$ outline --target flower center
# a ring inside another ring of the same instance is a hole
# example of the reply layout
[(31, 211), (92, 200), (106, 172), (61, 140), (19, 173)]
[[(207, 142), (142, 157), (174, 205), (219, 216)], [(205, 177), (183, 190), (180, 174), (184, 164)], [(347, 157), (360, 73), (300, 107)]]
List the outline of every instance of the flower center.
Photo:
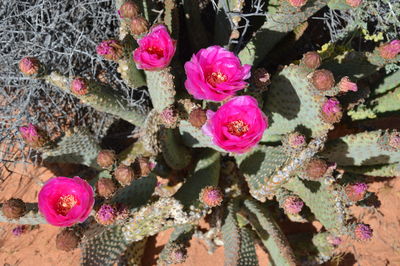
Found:
[(212, 86), (214, 87), (219, 84), (225, 82), (227, 80), (227, 76), (224, 74), (218, 71), (219, 72), (213, 72), (206, 77), (207, 82)]
[(159, 58), (163, 57), (164, 53), (162, 48), (154, 46), (151, 46), (147, 48), (147, 52), (151, 54), (153, 54), (157, 56)]
[(57, 213), (62, 215), (65, 216), (68, 214), (68, 213), (78, 202), (74, 195), (66, 195), (61, 197), (60, 197), (57, 202), (56, 209)]
[(248, 124), (247, 124), (242, 120), (238, 120), (230, 122), (227, 124), (228, 130), (228, 132), (233, 135), (241, 137), (239, 136), (241, 136), (248, 132), (249, 128)]

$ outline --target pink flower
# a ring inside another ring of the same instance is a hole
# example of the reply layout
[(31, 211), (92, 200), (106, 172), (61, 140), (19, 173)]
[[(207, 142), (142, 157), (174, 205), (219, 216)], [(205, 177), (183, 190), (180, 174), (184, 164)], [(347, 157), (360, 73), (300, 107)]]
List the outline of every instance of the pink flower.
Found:
[(25, 57), (21, 59), (19, 63), (19, 68), (22, 73), (26, 75), (31, 75), (38, 74), (40, 68), (40, 64), (39, 60), (33, 57)]
[(28, 126), (23, 126), (19, 128), (20, 133), (26, 144), (33, 148), (38, 148), (44, 146), (46, 140), (36, 127), (31, 123), (29, 123)]
[(379, 47), (379, 51), (382, 58), (387, 59), (394, 59), (400, 52), (400, 40), (394, 40), (390, 42)]
[(202, 127), (203, 133), (211, 137), (214, 144), (230, 152), (243, 153), (249, 150), (256, 145), (261, 139), (264, 132), (268, 126), (268, 120), (265, 115), (258, 107), (256, 99), (250, 96), (238, 96), (230, 100), (223, 105), (215, 112), (208, 110), (207, 113), (207, 123)]
[(328, 115), (336, 113), (341, 111), (339, 103), (340, 102), (333, 98), (327, 100), (325, 104), (324, 104), (322, 108), (324, 113)]
[(38, 199), (39, 210), (45, 218), (47, 222), (55, 226), (71, 226), (77, 223), (85, 221), (89, 216), (94, 204), (94, 192), (91, 186), (84, 180), (79, 177), (70, 178), (64, 177), (54, 177), (47, 181), (39, 192)]
[(235, 54), (219, 46), (212, 46), (205, 49), (201, 49), (198, 53), (192, 56), (191, 60), (185, 63), (185, 71), (188, 79), (185, 82), (185, 86), (189, 93), (196, 99), (203, 99), (215, 101), (222, 101), (235, 94), (236, 91), (244, 89), (249, 84), (243, 80), (245, 80), (249, 78), (251, 74), (250, 72), (251, 66), (246, 64), (242, 66), (240, 61)]
[(171, 38), (166, 27), (163, 25), (158, 25), (150, 29), (150, 33), (145, 36), (138, 41), (139, 47), (133, 51), (133, 58), (136, 63), (138, 68), (146, 70), (159, 70), (167, 67), (170, 63), (175, 53), (176, 47), (176, 41)]

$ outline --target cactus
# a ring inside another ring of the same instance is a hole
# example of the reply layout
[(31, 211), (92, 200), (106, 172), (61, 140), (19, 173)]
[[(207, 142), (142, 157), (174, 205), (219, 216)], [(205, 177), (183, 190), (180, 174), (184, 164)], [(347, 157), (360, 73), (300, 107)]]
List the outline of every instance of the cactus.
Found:
[[(225, 248), (225, 265), (260, 265), (253, 243), (259, 241), (269, 253), (272, 265), (296, 265), (305, 261), (311, 265), (325, 263), (335, 255), (334, 246), (339, 244), (338, 236), (346, 235), (363, 240), (371, 239), (372, 230), (369, 226), (353, 221), (349, 207), (366, 194), (366, 184), (358, 198), (349, 196), (347, 183), (368, 176), (391, 176), (400, 173), (400, 133), (394, 130), (350, 128), (354, 134), (347, 134), (335, 139), (329, 134), (345, 113), (345, 126), (354, 127), (356, 120), (392, 115), (398, 113), (400, 41), (394, 40), (370, 47), (339, 46), (333, 39), (318, 52), (310, 51), (304, 54), (285, 55), (290, 47), (300, 44), (316, 11), (326, 15), (333, 10), (344, 10), (343, 14), (353, 14), (359, 7), (355, 3), (342, 0), (270, 0), (265, 7), (262, 1), (219, 0), (215, 12), (210, 14), (214, 1), (126, 1), (118, 0), (116, 6), (124, 17), (119, 18), (119, 36), (102, 42), (97, 48), (98, 53), (115, 65), (120, 75), (120, 83), (88, 79), (87, 75), (68, 77), (50, 69), (34, 57), (26, 57), (18, 64), (22, 73), (38, 80), (43, 80), (100, 113), (111, 114), (113, 119), (124, 120), (120, 134), (107, 133), (115, 142), (106, 137), (102, 141), (82, 126), (58, 134), (63, 136), (53, 140), (48, 121), (39, 120), (40, 132), (32, 123), (19, 129), (23, 141), (46, 161), (79, 164), (88, 167), (73, 182), (79, 189), (62, 185), (60, 191), (38, 197), (41, 215), (36, 204), (25, 204), (20, 200), (12, 199), (1, 204), (0, 221), (21, 224), (49, 223), (58, 226), (68, 224), (74, 234), (82, 233), (82, 265), (139, 265), (147, 238), (172, 227), (174, 231), (160, 255), (159, 265), (183, 262), (187, 256), (186, 249), (191, 238), (199, 235), (199, 221), (206, 216), (210, 222), (210, 229), (203, 236), (212, 251), (221, 244), (220, 235)], [(326, 230), (320, 233), (288, 239), (276, 220), (283, 218), (304, 223), (318, 220)], [(139, 92), (150, 97), (132, 104), (121, 91), (121, 85), (132, 98)], [(68, 178), (56, 177), (53, 182), (68, 182)], [(366, 80), (371, 82), (370, 92), (362, 85)], [(91, 169), (97, 175), (92, 179), (85, 175)], [(114, 124), (112, 132), (120, 130), (118, 122)], [(78, 201), (82, 213), (76, 213)], [(46, 191), (47, 181), (41, 191)]]

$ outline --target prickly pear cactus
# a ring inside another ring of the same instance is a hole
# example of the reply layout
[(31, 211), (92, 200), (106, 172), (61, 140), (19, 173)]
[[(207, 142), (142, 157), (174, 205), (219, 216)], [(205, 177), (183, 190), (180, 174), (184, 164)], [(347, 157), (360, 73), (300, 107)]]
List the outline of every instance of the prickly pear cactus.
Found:
[[(250, 1), (234, 0), (205, 1), (130, 1), (116, 0), (120, 36), (100, 42), (96, 50), (97, 54), (115, 65), (125, 85), (133, 90), (142, 90), (150, 97), (133, 106), (120, 92), (119, 85), (79, 76), (67, 77), (33, 57), (25, 57), (18, 65), (23, 74), (49, 83), (99, 112), (109, 113), (115, 120), (104, 139), (98, 140), (87, 130), (80, 127), (54, 140), (47, 132), (32, 124), (20, 128), (20, 137), (46, 161), (85, 165), (78, 176), (71, 178), (59, 176), (45, 182), (38, 195), (38, 204), (25, 204), (21, 199), (11, 199), (1, 204), (0, 222), (35, 224), (45, 223), (68, 228), (57, 236), (57, 246), (67, 250), (82, 247), (82, 265), (140, 265), (147, 238), (172, 227), (175, 231), (159, 256), (158, 265), (184, 263), (191, 238), (201, 236), (211, 250), (224, 243), (225, 265), (262, 265), (257, 256), (254, 242), (260, 243), (268, 251), (271, 265), (299, 265), (306, 257), (307, 265), (316, 265), (329, 261), (335, 254), (335, 247), (345, 235), (364, 240), (372, 238), (372, 229), (367, 225), (355, 222), (348, 207), (364, 199), (368, 186), (357, 181), (366, 176), (391, 176), (400, 174), (400, 134), (395, 127), (370, 126), (378, 119), (398, 114), (400, 40), (387, 40), (370, 47), (357, 25), (345, 45), (337, 45), (334, 38), (312, 16), (317, 13), (327, 16), (340, 9), (347, 14), (360, 16), (361, 8), (370, 4), (359, 1), (317, 0)], [(304, 223), (318, 221), (323, 225), (323, 231), (311, 237), (287, 237), (277, 221), (284, 219)], [(310, 24), (324, 29), (319, 33), (330, 40), (330, 44), (317, 43), (303, 47)], [(199, 228), (199, 221), (204, 218), (210, 221), (210, 229), (204, 233)], [(361, 45), (354, 49), (350, 40), (357, 37)], [(306, 51), (310, 47), (321, 47), (319, 51)]]

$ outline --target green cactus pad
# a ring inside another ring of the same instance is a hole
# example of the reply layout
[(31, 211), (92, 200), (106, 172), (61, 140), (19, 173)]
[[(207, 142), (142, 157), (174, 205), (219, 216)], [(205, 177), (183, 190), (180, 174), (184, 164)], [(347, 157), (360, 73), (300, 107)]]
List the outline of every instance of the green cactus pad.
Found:
[(87, 240), (82, 242), (82, 249), (81, 266), (93, 266), (97, 265), (112, 266), (118, 259), (121, 255), (127, 248), (130, 243), (125, 240), (121, 229), (122, 227), (118, 225), (109, 227), (101, 233)]
[(271, 180), (271, 176), (279, 170), (282, 165), (289, 160), (289, 156), (287, 155), (282, 147), (275, 147), (259, 145), (251, 151), (242, 155), (237, 155), (236, 158), (239, 168), (244, 175), (250, 189), (250, 194), (255, 198), (261, 201), (265, 201), (267, 196), (274, 192), (273, 180)]
[(377, 116), (386, 112), (392, 112), (400, 110), (399, 99), (400, 101), (400, 87), (397, 88), (366, 103), (358, 106), (354, 109), (349, 111), (348, 114), (354, 120), (368, 119), (376, 118)]
[(347, 218), (346, 207), (345, 209), (346, 204), (343, 198), (342, 193), (338, 187), (335, 184), (327, 185), (321, 182), (307, 181), (296, 178), (292, 178), (288, 183), (284, 184), (284, 187), (300, 197), (303, 201), (310, 209), (315, 216), (316, 219), (319, 220), (326, 229), (337, 235), (345, 234), (347, 232), (345, 227)]
[(186, 168), (191, 162), (192, 156), (188, 148), (181, 144), (181, 139), (179, 134), (177, 130), (171, 129), (163, 129), (161, 132), (161, 137), (160, 137), (163, 149), (163, 156), (165, 161), (172, 169), (179, 170)]
[(345, 136), (327, 143), (326, 149), (320, 154), (329, 161), (334, 162), (341, 166), (345, 166), (378, 165), (395, 163), (400, 162), (400, 154), (399, 150), (393, 149), (386, 143), (382, 143), (378, 140), (384, 140), (391, 133), (378, 130), (376, 131), (364, 132)]
[(342, 167), (345, 171), (349, 173), (365, 175), (369, 176), (386, 177), (399, 176), (400, 174), (400, 164), (396, 163), (394, 164), (367, 166), (348, 166)]
[(97, 141), (90, 132), (84, 129), (75, 129), (74, 132), (67, 132), (55, 145), (57, 146), (43, 150), (42, 156), (45, 161), (52, 162), (69, 163), (76, 164), (80, 164), (100, 170), (100, 166), (96, 163), (97, 156), (101, 149)]
[(241, 241), (238, 266), (259, 266), (258, 259), (256, 252), (253, 232), (249, 229), (245, 227), (244, 227), (240, 229), (240, 237)]
[(180, 201), (186, 208), (192, 205), (198, 206), (199, 202), (199, 195), (202, 189), (207, 186), (217, 186), (218, 184), (220, 172), (220, 153), (208, 149), (202, 152), (199, 157), (196, 167), (192, 175), (189, 176), (186, 181), (183, 185), (175, 195), (174, 197)]
[(238, 226), (238, 222), (236, 218), (236, 213), (239, 209), (239, 204), (237, 200), (233, 200), (228, 203), (226, 216), (225, 216), (221, 230), (224, 244), (224, 251), (225, 261), (224, 265), (228, 266), (231, 265), (238, 265), (239, 259), (240, 257), (241, 239), (240, 231)]
[(252, 199), (246, 199), (244, 202), (246, 215), (249, 221), (257, 233), (265, 247), (266, 247), (269, 253), (271, 260), (272, 265), (283, 266), (293, 266), (297, 265), (296, 260), (294, 254), (286, 237), (268, 210), (268, 209), (258, 202)]
[(275, 12), (267, 12), (266, 21), (262, 26), (255, 34), (253, 38), (239, 54), (239, 58), (243, 64), (250, 64), (257, 66), (279, 41), (281, 41), (286, 34), (294, 29), (327, 4), (327, 0), (309, 0), (306, 5), (299, 10), (297, 8), (293, 7), (286, 1), (279, 1), (280, 5)]
[(208, 136), (203, 133), (202, 130), (195, 127), (190, 124), (190, 122), (184, 120), (180, 122), (179, 130), (183, 140), (184, 144), (187, 146), (195, 148), (204, 148), (208, 147), (221, 152), (226, 152), (226, 151), (213, 144), (211, 137)]
[(144, 239), (140, 241), (136, 242), (135, 242), (129, 245), (123, 256), (123, 262), (127, 262), (127, 266), (138, 266), (142, 265), (141, 261), (144, 253), (147, 241), (147, 238)]
[(171, 69), (166, 67), (165, 69), (158, 71), (145, 71), (146, 75), (147, 85), (153, 105), (154, 109), (160, 112), (174, 103), (175, 99), (174, 100), (175, 93), (174, 76), (170, 73)]
[(279, 74), (274, 76), (269, 91), (266, 93), (263, 111), (268, 115), (270, 125), (264, 134), (264, 138), (274, 135), (283, 134), (294, 131), (299, 131), (304, 134), (314, 137), (323, 135), (332, 128), (332, 125), (322, 120), (321, 111), (322, 107), (326, 100), (325, 97), (317, 95), (316, 90), (310, 82), (308, 76), (310, 72), (307, 68), (295, 65), (291, 65), (284, 68)]
[(119, 190), (117, 194), (112, 200), (113, 202), (122, 204), (134, 211), (137, 207), (138, 208), (147, 203), (154, 191), (155, 187), (157, 183), (157, 178), (152, 173), (148, 176), (142, 177), (138, 179), (133, 181), (130, 185), (123, 188)]
[(48, 75), (43, 77), (47, 82), (59, 88), (65, 92), (71, 94), (79, 99), (84, 103), (92, 107), (98, 111), (108, 113), (114, 115), (123, 119), (135, 125), (142, 125), (146, 117), (146, 113), (136, 107), (127, 107), (125, 99), (119, 95), (111, 88), (104, 85), (93, 82), (89, 82), (89, 93), (85, 95), (76, 95), (71, 92), (69, 84), (71, 80), (68, 78), (63, 76), (55, 72), (53, 72)]
[(400, 69), (389, 75), (384, 77), (380, 82), (378, 86), (373, 90), (373, 94), (376, 95), (383, 94), (399, 86), (400, 82)]

